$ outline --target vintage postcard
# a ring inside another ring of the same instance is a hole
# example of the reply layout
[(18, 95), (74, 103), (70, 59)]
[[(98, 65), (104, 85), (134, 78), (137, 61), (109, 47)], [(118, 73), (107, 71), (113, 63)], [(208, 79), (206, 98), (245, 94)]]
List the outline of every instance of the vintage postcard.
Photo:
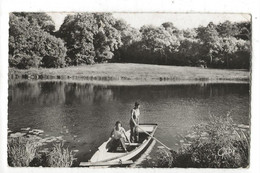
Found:
[(252, 36), (252, 13), (188, 12), (139, 12), (125, 11), (121, 12), (104, 10), (96, 11), (70, 11), (14, 10), (8, 12), (8, 57), (4, 57), (8, 60), (8, 85), (6, 144), (6, 166), (10, 168), (16, 167), (37, 168), (61, 167), (72, 168), (159, 168), (208, 168), (239, 168), (246, 171), (250, 167), (251, 143), (251, 108)]

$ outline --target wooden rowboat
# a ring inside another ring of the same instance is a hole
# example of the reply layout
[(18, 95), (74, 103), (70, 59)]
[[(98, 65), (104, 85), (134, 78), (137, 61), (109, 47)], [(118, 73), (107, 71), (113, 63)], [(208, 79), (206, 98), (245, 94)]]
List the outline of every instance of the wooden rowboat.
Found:
[[(133, 163), (133, 159), (137, 157), (146, 150), (153, 140), (152, 136), (154, 136), (154, 134), (157, 128), (157, 124), (140, 124), (139, 135), (139, 139), (138, 143), (126, 143), (127, 148), (128, 152), (124, 152), (122, 148), (121, 147), (117, 147), (114, 151), (110, 151), (110, 149), (108, 148), (110, 141), (111, 143), (111, 139), (110, 139), (102, 144), (94, 154), (89, 161), (90, 162), (82, 162), (81, 161), (80, 166), (86, 166), (90, 167), (97, 166), (117, 166), (128, 165)], [(130, 140), (130, 131), (129, 129), (126, 133), (126, 134)], [(145, 131), (151, 135), (151, 137), (147, 134), (143, 132)]]

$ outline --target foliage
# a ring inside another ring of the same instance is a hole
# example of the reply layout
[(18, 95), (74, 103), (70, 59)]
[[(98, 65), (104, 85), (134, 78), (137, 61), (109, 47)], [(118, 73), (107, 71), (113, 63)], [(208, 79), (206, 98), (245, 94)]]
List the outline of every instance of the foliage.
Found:
[(156, 154), (157, 154), (157, 166), (159, 167), (168, 168), (173, 166), (173, 157), (171, 152), (163, 148), (161, 149), (159, 149)]
[(36, 55), (32, 55), (32, 56), (25, 54), (16, 54), (12, 56), (10, 54), (9, 57), (9, 63), (11, 67), (16, 67), (20, 69), (29, 69), (31, 67), (38, 67), (42, 59), (42, 58)]
[(65, 40), (68, 51), (68, 55), (70, 64), (74, 65), (85, 64), (92, 64), (96, 62), (105, 62), (112, 59), (114, 55), (112, 51), (116, 50), (121, 44), (120, 32), (114, 27), (119, 27), (117, 22), (115, 18), (109, 13), (80, 13), (75, 15), (70, 15), (66, 17), (63, 24), (62, 24), (58, 33), (59, 37)]
[(73, 154), (72, 151), (69, 151), (68, 148), (64, 148), (64, 144), (62, 143), (55, 143), (51, 151), (41, 152), (43, 144), (39, 140), (39, 138), (30, 137), (13, 137), (9, 139), (8, 140), (8, 163), (10, 166), (17, 167), (23, 167), (32, 166), (36, 167), (40, 166), (49, 167), (71, 167), (75, 159)]
[(18, 17), (26, 18), (29, 23), (33, 25), (37, 25), (38, 26), (43, 30), (50, 33), (53, 33), (55, 29), (55, 24), (51, 17), (45, 13), (39, 12), (38, 13), (34, 12), (14, 12), (13, 14)]
[[(179, 30), (170, 22), (163, 23), (161, 27), (147, 26), (140, 27), (140, 37), (137, 33), (133, 43), (125, 45), (125, 42), (119, 49), (119, 53), (114, 55), (117, 57), (115, 59), (122, 62), (132, 62), (152, 64), (165, 64), (170, 65), (193, 66), (220, 68), (242, 68), (249, 69), (250, 63), (250, 39), (246, 40), (240, 34), (243, 30), (248, 36), (250, 29), (246, 29), (240, 29), (240, 23), (232, 23), (227, 21), (218, 25), (210, 23), (205, 27), (201, 26), (195, 29)], [(243, 51), (239, 50), (243, 49)]]
[(247, 167), (249, 164), (249, 136), (248, 131), (244, 131), (239, 128), (233, 122), (231, 117), (220, 117), (210, 116), (210, 122), (206, 124), (201, 124), (194, 127), (194, 132), (185, 137), (186, 143), (184, 143), (179, 151), (173, 153), (171, 157), (160, 159), (160, 162), (164, 164), (159, 166), (185, 167), (194, 167), (199, 168), (203, 167), (208, 168), (230, 168)]
[[(197, 29), (198, 35), (199, 40), (202, 45), (202, 49), (200, 49), (200, 54), (207, 63), (208, 67), (223, 68), (245, 68), (249, 69), (250, 55), (250, 46), (246, 43), (249, 39), (246, 41), (238, 37), (240, 35), (239, 24), (233, 24), (228, 21), (215, 25), (213, 23), (209, 23), (207, 27), (200, 27)], [(247, 59), (241, 57), (245, 55), (239, 53), (240, 46), (244, 46), (247, 48), (241, 48), (247, 53)], [(238, 60), (240, 61), (240, 66), (236, 63), (232, 63)]]
[(10, 24), (9, 35), (9, 63), (10, 67), (16, 67), (22, 69), (27, 69), (31, 67), (62, 67), (65, 62), (66, 49), (62, 40), (55, 37), (51, 35), (43, 30), (35, 23), (30, 23), (27, 18), (17, 16), (11, 13), (10, 18), (9, 26)]
[(140, 35), (135, 33), (137, 32), (133, 29), (129, 30), (133, 33), (134, 42), (133, 40), (132, 44), (127, 47), (123, 46), (124, 50), (124, 52), (119, 59), (126, 62), (148, 63), (149, 64), (171, 64), (171, 59), (170, 55), (175, 53), (177, 50), (180, 43), (178, 39), (170, 30), (166, 30), (163, 26), (159, 27), (155, 27), (150, 25), (151, 26), (143, 26), (140, 30)]
[(36, 155), (36, 150), (37, 146), (33, 141), (27, 140), (26, 139), (22, 137), (17, 137), (19, 138), (13, 138), (8, 140), (8, 163), (10, 166), (19, 167), (25, 166), (29, 166), (30, 162), (33, 160)]
[(72, 151), (69, 151), (67, 147), (65, 150), (63, 143), (57, 143), (59, 144), (54, 144), (54, 145), (51, 152), (47, 154), (47, 165), (51, 167), (71, 167), (75, 159), (73, 153), (72, 155)]
[(228, 68), (249, 69), (251, 59), (251, 26), (250, 22), (233, 22), (227, 21), (217, 24), (211, 22), (206, 26), (200, 26), (196, 28), (179, 30), (170, 22), (165, 22), (161, 26), (157, 27), (149, 25), (142, 26), (139, 30), (132, 27), (124, 21), (114, 18), (111, 13), (80, 13), (66, 16), (63, 23), (57, 32), (54, 32), (55, 26), (53, 20), (45, 13), (30, 13), (25, 12), (19, 13), (10, 13), (9, 46), (9, 61), (10, 67), (24, 68), (37, 67), (52, 67), (57, 68), (72, 65), (89, 64), (111, 62), (124, 62), (166, 65), (189, 66), (199, 66), (205, 68)]
[(213, 60), (213, 56), (218, 54), (222, 49), (221, 44), (221, 38), (220, 38), (215, 26), (212, 22), (210, 23), (209, 23), (207, 27), (199, 27), (197, 30), (198, 34), (198, 38), (200, 38), (200, 41), (203, 46), (202, 47), (201, 51), (201, 55), (206, 62), (210, 65), (208, 66), (212, 66)]

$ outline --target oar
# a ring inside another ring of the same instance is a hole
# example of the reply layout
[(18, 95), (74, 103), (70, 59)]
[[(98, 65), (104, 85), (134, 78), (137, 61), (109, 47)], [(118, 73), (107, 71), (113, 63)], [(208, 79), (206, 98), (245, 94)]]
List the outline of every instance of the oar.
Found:
[(156, 138), (154, 137), (144, 130), (138, 125), (137, 126), (138, 128), (148, 135), (159, 143), (167, 149), (172, 153), (173, 151), (174, 150), (170, 148), (164, 144)]

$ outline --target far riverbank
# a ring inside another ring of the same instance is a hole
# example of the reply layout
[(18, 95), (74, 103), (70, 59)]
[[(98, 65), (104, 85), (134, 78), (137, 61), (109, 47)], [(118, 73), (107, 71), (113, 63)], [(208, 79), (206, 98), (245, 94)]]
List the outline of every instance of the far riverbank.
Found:
[(41, 68), (37, 69), (35, 68), (24, 70), (17, 69), (13, 68), (9, 68), (9, 79), (35, 79), (50, 80), (54, 79), (63, 80), (77, 80), (90, 81), (100, 83), (106, 82), (113, 83), (145, 83), (149, 84), (158, 83), (185, 83), (190, 82), (194, 83), (199, 82), (217, 82), (215, 83), (224, 82), (222, 83), (231, 82), (250, 82), (250, 72), (246, 70), (220, 69), (205, 69), (198, 67), (168, 66), (158, 65), (136, 64), (110, 63), (108, 64), (102, 64), (88, 65), (73, 67), (68, 67), (56, 69), (52, 68)]

